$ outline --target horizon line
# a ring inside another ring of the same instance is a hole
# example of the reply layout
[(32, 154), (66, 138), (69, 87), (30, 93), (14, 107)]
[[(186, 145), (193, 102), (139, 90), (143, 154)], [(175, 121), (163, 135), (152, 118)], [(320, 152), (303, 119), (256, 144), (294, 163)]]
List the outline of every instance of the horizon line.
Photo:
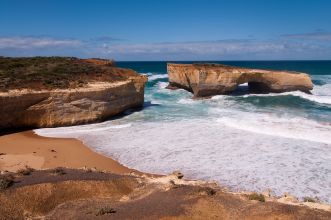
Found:
[[(115, 62), (258, 62), (277, 61), (331, 61), (331, 59), (297, 59), (299, 60), (292, 59), (266, 60), (116, 60), (115, 58)], [(105, 59), (107, 59), (106, 57)]]

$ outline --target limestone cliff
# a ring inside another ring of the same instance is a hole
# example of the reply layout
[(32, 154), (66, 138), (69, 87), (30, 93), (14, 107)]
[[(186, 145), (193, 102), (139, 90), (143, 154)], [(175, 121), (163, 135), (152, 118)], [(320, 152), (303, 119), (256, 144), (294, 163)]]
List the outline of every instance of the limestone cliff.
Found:
[(1, 117), (0, 124), (0, 129), (24, 127), (43, 127), (66, 126), (75, 125), (93, 122), (101, 121), (125, 111), (130, 108), (142, 107), (144, 100), (144, 86), (147, 81), (147, 77), (134, 72), (135, 71), (111, 67), (113, 72), (123, 76), (129, 72), (130, 74), (114, 81), (96, 80), (90, 81), (86, 78), (86, 84), (80, 87), (72, 88), (65, 88), (37, 89), (33, 87), (27, 88), (11, 89), (0, 93), (0, 113)]
[(130, 108), (141, 107), (144, 101), (144, 85), (146, 81), (145, 76), (138, 76), (125, 81), (113, 83), (97, 83), (89, 84), (86, 88), (46, 90), (39, 91), (27, 90), (14, 90), (4, 93), (0, 93), (0, 113), (1, 117), (0, 124), (0, 128), (29, 127), (45, 127), (64, 126), (81, 124), (91, 122), (101, 121), (124, 111)]
[(218, 64), (169, 64), (167, 66), (169, 78), (169, 84), (168, 88), (173, 89), (178, 88), (182, 88), (194, 93), (195, 97), (206, 97), (221, 94), (228, 94), (235, 90), (240, 84), (247, 83), (253, 92), (261, 93), (276, 92), (274, 93), (293, 91), (297, 90), (309, 93), (313, 86), (312, 82), (308, 74), (303, 73), (283, 71), (277, 71), (254, 69), (235, 67)]

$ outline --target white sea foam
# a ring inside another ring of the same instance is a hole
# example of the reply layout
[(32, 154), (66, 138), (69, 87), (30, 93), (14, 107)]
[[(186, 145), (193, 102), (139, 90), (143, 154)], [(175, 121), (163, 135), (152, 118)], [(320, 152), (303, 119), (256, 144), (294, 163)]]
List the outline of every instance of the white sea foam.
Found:
[(159, 79), (163, 79), (168, 78), (168, 75), (166, 74), (155, 74), (153, 75), (148, 75), (148, 80), (151, 81)]
[(197, 104), (198, 103), (197, 100), (193, 100), (192, 98), (182, 98), (178, 100), (177, 103), (182, 104)]
[(217, 95), (212, 97), (211, 96), (211, 100), (223, 100), (227, 98), (227, 96), (225, 95)]
[[(331, 126), (330, 121), (320, 122), (306, 118), (306, 113), (281, 106), (280, 108), (257, 107), (249, 102), (238, 101), (236, 97), (221, 95), (205, 100), (191, 100), (192, 95), (184, 90), (178, 90), (172, 91), (165, 88), (168, 82), (158, 82), (152, 87), (147, 88), (144, 100), (160, 106), (151, 106), (140, 112), (135, 112), (123, 118), (98, 124), (70, 127), (35, 130), (40, 135), (55, 137), (76, 137), (97, 151), (113, 157), (128, 166), (142, 171), (156, 173), (168, 173), (178, 169), (182, 170), (188, 178), (199, 178), (219, 181), (222, 185), (227, 186), (234, 190), (255, 190), (259, 191), (270, 188), (280, 195), (286, 191), (300, 197), (308, 196), (313, 197), (317, 196), (324, 201), (331, 203)], [(238, 97), (261, 96), (280, 96), (289, 95), (296, 96), (319, 103), (328, 104), (331, 93), (330, 84), (315, 86), (311, 96), (300, 92), (293, 92), (277, 94), (247, 95)]]
[[(315, 102), (323, 104), (330, 104), (331, 106), (331, 96), (329, 95), (317, 95), (318, 91), (317, 87), (314, 91), (313, 89), (313, 95), (304, 93), (302, 92), (292, 92), (292, 94), (290, 95), (298, 96), (305, 99)], [(327, 94), (331, 94), (330, 92)]]
[[(72, 137), (77, 137), (96, 150), (118, 159), (121, 163), (145, 172), (166, 173), (179, 169), (189, 178), (200, 178), (208, 180), (216, 180), (234, 190), (254, 190), (261, 191), (269, 187), (279, 195), (285, 192), (289, 192), (299, 197), (307, 196), (318, 197), (327, 202), (331, 202), (331, 157), (330, 144), (287, 138), (271, 135), (266, 135), (254, 132), (249, 132), (229, 127), (222, 123), (211, 120), (205, 119), (203, 120), (183, 120), (175, 122), (155, 122), (135, 123), (124, 129), (113, 129), (94, 132), (86, 130), (85, 134), (79, 133), (71, 134)], [(56, 136), (68, 136), (67, 128), (56, 128), (36, 132), (48, 136), (53, 136), (56, 130)], [(316, 126), (308, 127), (309, 132), (304, 135), (310, 135), (316, 131)], [(296, 126), (288, 128), (292, 133), (296, 133)], [(96, 129), (98, 125), (90, 125), (92, 131)], [(262, 125), (261, 130), (266, 129)]]
[(159, 105), (163, 103), (162, 102), (158, 100), (151, 100), (151, 104)]
[(130, 127), (131, 125), (130, 123), (126, 124), (121, 124), (115, 125), (117, 124), (112, 124), (109, 122), (105, 122), (103, 123), (96, 124), (77, 126), (66, 127), (50, 128), (36, 129), (35, 131), (38, 135), (52, 137), (59, 137), (57, 136), (66, 137), (70, 137), (75, 136), (75, 135), (80, 133), (97, 132), (105, 131), (115, 129), (121, 129)]
[[(274, 113), (265, 114), (259, 113), (252, 113), (246, 112), (232, 111), (231, 113), (217, 119), (218, 122), (230, 127), (251, 132), (287, 138), (291, 138), (310, 141), (331, 144), (331, 123), (326, 122), (322, 124), (311, 120), (299, 117), (280, 117)], [(215, 108), (214, 111), (218, 112)]]
[(248, 94), (241, 96), (244, 97), (256, 97), (260, 96), (261, 97), (280, 96), (288, 96), (288, 95), (300, 97), (307, 100), (323, 104), (331, 104), (331, 96), (328, 94), (331, 94), (331, 84), (325, 84), (327, 85), (319, 86), (315, 86), (313, 90), (312, 89), (312, 94), (307, 94), (303, 92), (299, 91), (289, 92), (279, 93), (259, 94)]
[[(158, 84), (157, 84), (160, 90), (161, 89), (165, 89), (168, 85), (170, 83), (164, 82), (158, 82)], [(168, 91), (167, 89), (166, 91)]]
[(331, 82), (330, 84), (318, 85), (319, 86), (315, 85), (314, 87), (312, 91), (312, 92), (314, 95), (325, 96), (330, 96), (331, 92)]

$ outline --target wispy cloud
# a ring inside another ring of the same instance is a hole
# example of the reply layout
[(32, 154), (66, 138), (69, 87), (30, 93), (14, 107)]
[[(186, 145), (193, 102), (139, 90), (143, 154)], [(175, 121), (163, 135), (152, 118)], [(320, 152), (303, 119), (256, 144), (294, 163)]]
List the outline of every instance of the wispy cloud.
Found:
[(91, 38), (90, 41), (97, 42), (116, 42), (127, 41), (127, 39), (117, 38), (109, 36), (100, 36), (102, 37)]
[(46, 37), (0, 37), (0, 49), (16, 49), (27, 50), (36, 49), (49, 48), (54, 47), (52, 48), (63, 47), (75, 47), (83, 45), (81, 44), (83, 43), (79, 40), (73, 39), (58, 39)]
[(96, 57), (113, 58), (119, 60), (217, 60), (236, 59), (240, 60), (259, 59), (327, 59), (331, 57), (331, 44), (329, 40), (331, 37), (331, 33), (319, 31), (313, 33), (284, 35), (278, 38), (266, 40), (254, 39), (224, 39), (209, 41), (162, 42), (156, 43), (131, 43), (131, 41), (127, 40), (104, 36), (87, 40), (83, 40), (68, 38), (56, 38), (44, 36), (4, 37), (0, 37), (0, 55), (11, 56), (33, 56), (37, 55), (46, 56), (58, 55), (65, 56)]
[(331, 41), (331, 32), (317, 31), (315, 32), (306, 33), (296, 34), (292, 34), (282, 35), (283, 38), (294, 39), (312, 40), (330, 41)]
[(321, 53), (328, 49), (329, 55), (331, 52), (330, 48), (316, 44), (310, 44), (302, 42), (295, 42), (283, 40), (267, 40), (263, 41), (246, 39), (224, 39), (226, 40), (208, 41), (183, 42), (144, 44), (104, 44), (97, 49), (99, 54), (104, 54), (113, 57), (118, 57), (121, 59), (124, 57), (145, 57), (157, 59), (219, 59), (265, 59), (274, 58), (281, 59), (285, 57), (294, 56), (296, 54), (300, 57), (308, 52)]
[(219, 40), (217, 41), (207, 41), (185, 42), (168, 42), (164, 43), (144, 44), (125, 44), (109, 45), (105, 44), (100, 48), (100, 52), (112, 54), (123, 53), (137, 53), (135, 54), (146, 53), (156, 54), (161, 53), (179, 53), (206, 54), (223, 54), (227, 53), (258, 52), (270, 50), (283, 50), (283, 45), (271, 43), (252, 42), (244, 41)]

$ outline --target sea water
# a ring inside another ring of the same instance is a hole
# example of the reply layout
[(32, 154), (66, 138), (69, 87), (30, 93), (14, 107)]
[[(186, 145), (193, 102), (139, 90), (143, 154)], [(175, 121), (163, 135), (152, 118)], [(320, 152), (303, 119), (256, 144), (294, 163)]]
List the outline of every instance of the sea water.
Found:
[(96, 151), (112, 157), (127, 166), (145, 172), (166, 174), (176, 170), (181, 170), (187, 178), (195, 179), (214, 180), (234, 191), (260, 191), (271, 189), (277, 196), (287, 192), (301, 198), (306, 196), (316, 197), (325, 202), (331, 203), (331, 61), (258, 61), (227, 62), (218, 63), (253, 68), (274, 69), (307, 72), (312, 78), (315, 85), (311, 95), (297, 91), (278, 94), (248, 94), (247, 84), (242, 85), (231, 95), (220, 95), (206, 100), (192, 100), (192, 94), (184, 90), (167, 90), (166, 62), (119, 62), (118, 66), (133, 69), (140, 73), (148, 75), (149, 80), (146, 86), (144, 108), (140, 111), (127, 111), (123, 117), (101, 123), (81, 126), (35, 130), (38, 134), (51, 137), (76, 137)]

